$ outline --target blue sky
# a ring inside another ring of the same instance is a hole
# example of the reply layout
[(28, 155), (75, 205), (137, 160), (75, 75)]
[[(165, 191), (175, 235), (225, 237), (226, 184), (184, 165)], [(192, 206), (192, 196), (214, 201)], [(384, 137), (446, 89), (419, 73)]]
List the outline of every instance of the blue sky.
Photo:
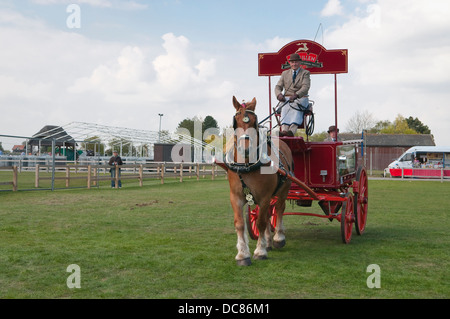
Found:
[[(159, 130), (159, 113), (164, 113), (162, 128), (171, 131), (185, 118), (213, 116), (222, 128), (229, 125), (233, 111), (231, 101), (233, 94), (240, 100), (256, 98), (258, 115), (262, 118), (268, 114), (268, 78), (257, 76), (257, 53), (275, 52), (291, 41), (303, 39), (313, 40), (318, 30), (317, 41), (328, 49), (349, 49), (349, 73), (338, 75), (338, 123), (342, 131), (346, 131), (346, 123), (357, 111), (370, 113), (375, 120), (394, 120), (397, 115), (417, 117), (430, 128), (438, 145), (450, 145), (450, 135), (447, 128), (450, 118), (448, 107), (450, 79), (450, 2), (446, 0), (419, 1), (415, 0), (330, 0), (314, 1), (192, 0), (130, 1), (108, 0), (0, 0), (0, 108), (0, 134), (30, 136), (46, 125), (64, 125), (74, 121), (140, 129)], [(316, 132), (325, 131), (334, 121), (334, 84), (332, 75), (313, 75), (310, 98), (315, 101)], [(79, 4), (81, 28), (68, 28), (66, 21), (70, 15), (66, 10), (70, 4)], [(278, 78), (272, 77), (272, 90)]]
[[(191, 40), (199, 43), (205, 40), (215, 42), (225, 43), (248, 38), (254, 41), (263, 41), (283, 34), (287, 37), (297, 37), (300, 29), (306, 34), (313, 37), (322, 18), (320, 13), (327, 1), (315, 1), (311, 3), (298, 1), (285, 1), (281, 5), (274, 1), (260, 1), (248, 0), (244, 1), (228, 0), (221, 1), (201, 0), (133, 1), (100, 1), (95, 5), (96, 1), (70, 1), (22, 1), (14, 6), (26, 15), (43, 19), (51, 26), (62, 30), (66, 29), (65, 9), (69, 3), (77, 3), (81, 6), (83, 23), (82, 28), (76, 31), (87, 36), (96, 38), (126, 41), (132, 39), (139, 41), (148, 37), (159, 37), (163, 34), (169, 32), (176, 34), (182, 34)], [(280, 20), (287, 22), (275, 23)]]
[[(339, 20), (336, 16), (324, 17), (321, 12), (328, 1), (286, 1), (281, 5), (275, 1), (262, 1), (250, 0), (238, 1), (234, 0), (214, 1), (201, 0), (133, 1), (44, 1), (3, 1), (5, 7), (15, 8), (26, 16), (44, 20), (50, 27), (64, 31), (68, 31), (66, 24), (67, 13), (66, 9), (69, 4), (76, 3), (80, 5), (81, 13), (82, 27), (73, 31), (90, 38), (136, 44), (160, 38), (162, 34), (169, 32), (183, 35), (198, 45), (207, 44), (223, 45), (229, 43), (235, 43), (247, 39), (254, 42), (261, 42), (281, 35), (285, 38), (297, 39), (299, 33), (304, 34), (306, 38), (310, 39), (314, 37), (320, 25), (325, 20), (334, 23)], [(348, 6), (352, 8), (358, 1), (349, 1)]]

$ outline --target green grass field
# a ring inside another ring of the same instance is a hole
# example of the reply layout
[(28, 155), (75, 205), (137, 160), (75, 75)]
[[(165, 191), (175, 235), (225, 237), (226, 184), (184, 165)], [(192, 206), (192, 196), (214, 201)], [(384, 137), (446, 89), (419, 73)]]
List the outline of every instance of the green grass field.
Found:
[[(450, 205), (450, 184), (431, 181), (369, 181), (369, 209), (366, 232), (360, 237), (354, 231), (351, 244), (345, 245), (340, 240), (340, 226), (338, 222), (315, 217), (285, 216), (287, 243), (283, 249), (270, 251), (268, 260), (256, 261), (249, 267), (237, 267), (234, 259), (236, 239), (228, 193), (228, 182), (222, 177), (215, 181), (209, 179), (166, 182), (163, 186), (156, 180), (139, 187), (134, 183), (125, 181), (122, 189), (116, 190), (108, 187), (47, 191), (0, 192), (0, 298), (283, 298), (450, 298), (449, 263), (448, 209)], [(67, 280), (71, 273), (65, 270), (73, 263), (80, 267), (81, 288), (68, 288)], [(366, 270), (371, 263), (379, 265), (381, 288), (368, 288), (367, 280), (371, 273)], [(288, 204), (288, 211), (298, 211), (297, 207)], [(317, 202), (310, 210), (319, 211)], [(251, 252), (255, 247), (256, 241), (251, 241)]]

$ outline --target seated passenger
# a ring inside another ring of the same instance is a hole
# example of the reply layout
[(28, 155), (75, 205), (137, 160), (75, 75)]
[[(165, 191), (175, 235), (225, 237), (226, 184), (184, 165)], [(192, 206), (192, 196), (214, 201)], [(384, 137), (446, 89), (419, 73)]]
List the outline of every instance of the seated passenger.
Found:
[[(301, 60), (298, 54), (294, 53), (289, 56), (288, 59), (291, 69), (283, 71), (279, 80), (275, 88), (275, 95), (280, 102), (285, 102), (281, 109), (281, 115), (280, 119), (281, 125), (280, 132), (280, 136), (294, 136), (298, 127), (303, 123), (303, 112), (300, 107), (306, 108), (309, 105), (308, 92), (310, 88), (310, 72), (301, 67)], [(284, 89), (284, 94), (282, 93)]]

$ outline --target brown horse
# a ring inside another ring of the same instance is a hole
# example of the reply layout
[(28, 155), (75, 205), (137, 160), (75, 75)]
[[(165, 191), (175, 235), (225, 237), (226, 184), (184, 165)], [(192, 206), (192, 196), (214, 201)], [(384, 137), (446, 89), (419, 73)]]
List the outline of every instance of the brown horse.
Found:
[[(228, 177), (230, 188), (230, 199), (234, 214), (234, 223), (237, 234), (237, 247), (238, 253), (235, 258), (238, 265), (250, 265), (251, 263), (248, 241), (243, 214), (244, 205), (258, 204), (259, 208), (259, 214), (256, 224), (260, 234), (253, 257), (255, 259), (267, 259), (267, 250), (272, 249), (272, 243), (275, 248), (282, 248), (285, 244), (285, 238), (282, 218), (285, 208), (285, 201), (287, 197), (291, 182), (277, 173), (278, 167), (291, 172), (293, 163), (291, 151), (285, 143), (276, 137), (261, 136), (262, 132), (259, 128), (255, 112), (256, 102), (255, 97), (251, 102), (240, 104), (233, 95), (233, 104), (236, 110), (233, 121), (234, 137), (228, 141), (225, 151), (225, 164), (228, 169)], [(275, 207), (277, 215), (277, 222), (272, 242), (270, 231), (270, 217), (269, 208), (272, 197), (277, 197)]]

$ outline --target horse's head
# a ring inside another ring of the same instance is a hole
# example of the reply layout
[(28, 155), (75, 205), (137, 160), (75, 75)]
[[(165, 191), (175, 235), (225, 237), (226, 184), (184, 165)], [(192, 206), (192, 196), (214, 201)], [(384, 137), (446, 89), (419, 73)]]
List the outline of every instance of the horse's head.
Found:
[(239, 103), (233, 95), (233, 104), (236, 110), (233, 120), (233, 128), (235, 131), (235, 143), (238, 153), (245, 158), (245, 163), (254, 162), (252, 154), (256, 156), (258, 139), (258, 131), (257, 133), (258, 123), (257, 116), (255, 112), (256, 101), (255, 97), (251, 102)]
[(257, 128), (257, 118), (255, 113), (256, 101), (255, 97), (251, 102), (244, 102), (241, 105), (233, 95), (233, 104), (236, 110), (236, 113), (234, 117), (233, 124), (233, 129), (240, 128), (246, 130), (250, 127)]

